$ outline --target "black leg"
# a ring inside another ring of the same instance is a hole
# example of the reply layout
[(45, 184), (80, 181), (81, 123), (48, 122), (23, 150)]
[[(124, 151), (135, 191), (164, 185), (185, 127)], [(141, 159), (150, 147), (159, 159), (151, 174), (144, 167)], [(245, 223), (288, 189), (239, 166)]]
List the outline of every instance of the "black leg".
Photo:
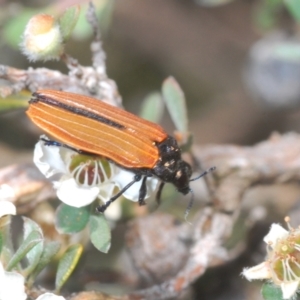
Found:
[(147, 178), (148, 177), (144, 176), (139, 192), (139, 197), (138, 201), (140, 206), (144, 205), (146, 204), (144, 199), (145, 199), (147, 191), (147, 189), (146, 182)]
[(87, 154), (91, 155), (91, 154), (78, 149), (72, 147), (67, 145), (68, 144), (65, 144), (55, 141), (43, 138), (39, 139), (42, 140), (46, 146), (50, 146), (63, 147), (74, 151), (78, 153), (79, 154)]
[(158, 205), (159, 206), (161, 202), (161, 196), (163, 188), (165, 184), (165, 182), (161, 181), (157, 192), (156, 195), (156, 201)]
[(133, 180), (122, 189), (115, 195), (109, 199), (106, 203), (97, 207), (96, 208), (97, 211), (102, 213), (106, 210), (108, 206), (118, 198), (128, 189), (135, 183), (139, 181), (140, 181), (142, 176), (140, 174), (136, 174), (138, 175), (135, 175)]

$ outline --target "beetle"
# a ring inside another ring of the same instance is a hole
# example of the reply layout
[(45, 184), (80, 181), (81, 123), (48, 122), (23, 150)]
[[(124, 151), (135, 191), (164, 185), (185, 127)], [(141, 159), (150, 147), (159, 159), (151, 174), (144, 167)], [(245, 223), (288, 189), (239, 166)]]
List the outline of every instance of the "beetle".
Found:
[(118, 166), (132, 172), (134, 176), (133, 180), (104, 204), (97, 207), (97, 212), (104, 212), (109, 205), (136, 182), (142, 180), (138, 200), (140, 205), (145, 204), (144, 199), (146, 195), (146, 181), (148, 177), (154, 176), (161, 180), (156, 196), (158, 203), (165, 183), (172, 183), (180, 193), (185, 194), (192, 193), (192, 196), (186, 211), (187, 215), (193, 203), (193, 195), (189, 182), (198, 179), (214, 169), (213, 167), (191, 180), (192, 170), (190, 165), (182, 159), (180, 149), (175, 138), (167, 134), (161, 126), (99, 100), (88, 96), (61, 91), (44, 89), (33, 93), (29, 107), (26, 113), (35, 124), (60, 142), (44, 140), (47, 145), (65, 146), (76, 151), (104, 157)]

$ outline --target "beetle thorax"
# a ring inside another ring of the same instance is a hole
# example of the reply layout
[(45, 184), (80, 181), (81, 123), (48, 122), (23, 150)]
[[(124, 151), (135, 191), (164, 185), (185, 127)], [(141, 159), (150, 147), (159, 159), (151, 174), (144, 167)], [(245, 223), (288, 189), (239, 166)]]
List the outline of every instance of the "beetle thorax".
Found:
[(186, 194), (190, 191), (189, 182), (192, 172), (191, 167), (189, 164), (182, 160), (181, 156), (181, 152), (176, 141), (172, 136), (168, 136), (168, 138), (162, 142), (156, 145), (158, 148), (160, 153), (160, 157), (153, 169), (152, 173), (163, 181), (173, 183), (180, 193)]

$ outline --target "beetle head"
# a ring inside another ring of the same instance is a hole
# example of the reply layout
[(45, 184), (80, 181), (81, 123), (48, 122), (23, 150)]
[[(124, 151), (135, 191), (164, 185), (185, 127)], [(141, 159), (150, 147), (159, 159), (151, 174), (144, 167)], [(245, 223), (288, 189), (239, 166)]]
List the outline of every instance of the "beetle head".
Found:
[(180, 192), (185, 195), (190, 192), (189, 182), (192, 174), (192, 170), (190, 165), (186, 162), (182, 160), (179, 160), (177, 164), (175, 175), (173, 179), (173, 184), (175, 185), (179, 192)]

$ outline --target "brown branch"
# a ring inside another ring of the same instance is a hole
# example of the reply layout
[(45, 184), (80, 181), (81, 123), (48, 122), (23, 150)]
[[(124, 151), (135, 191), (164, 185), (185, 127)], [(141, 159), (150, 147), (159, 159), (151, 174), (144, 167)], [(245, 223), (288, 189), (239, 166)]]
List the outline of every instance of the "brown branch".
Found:
[(211, 145), (195, 148), (195, 153), (198, 159), (206, 166), (216, 165), (217, 169), (212, 175), (214, 177), (213, 184), (214, 193), (212, 201), (217, 209), (230, 213), (234, 213), (240, 206), (244, 194), (249, 188), (257, 185), (266, 184), (299, 183), (300, 177), (300, 136), (293, 132), (282, 135), (275, 133), (267, 140), (260, 143), (252, 147), (247, 147), (231, 145)]
[(32, 163), (26, 163), (28, 164), (13, 165), (0, 169), (0, 199), (8, 200), (12, 202), (17, 206), (19, 214), (27, 213), (34, 209), (37, 205), (39, 203), (56, 197), (55, 193), (50, 182), (46, 179)]
[(174, 222), (168, 224), (173, 226), (164, 227), (166, 219), (170, 219), (170, 216), (159, 214), (153, 214), (143, 219), (138, 220), (134, 220), (127, 234), (127, 245), (130, 256), (134, 263), (138, 272), (157, 282), (163, 282), (146, 289), (134, 292), (128, 295), (129, 299), (154, 299), (158, 300), (163, 299), (176, 298), (198, 278), (203, 275), (209, 266), (216, 264), (216, 260), (223, 262), (227, 260), (226, 252), (222, 247), (222, 243), (226, 237), (230, 234), (233, 222), (233, 218), (227, 215), (215, 212), (213, 208), (205, 208), (195, 219), (192, 226), (186, 223), (179, 225)]

